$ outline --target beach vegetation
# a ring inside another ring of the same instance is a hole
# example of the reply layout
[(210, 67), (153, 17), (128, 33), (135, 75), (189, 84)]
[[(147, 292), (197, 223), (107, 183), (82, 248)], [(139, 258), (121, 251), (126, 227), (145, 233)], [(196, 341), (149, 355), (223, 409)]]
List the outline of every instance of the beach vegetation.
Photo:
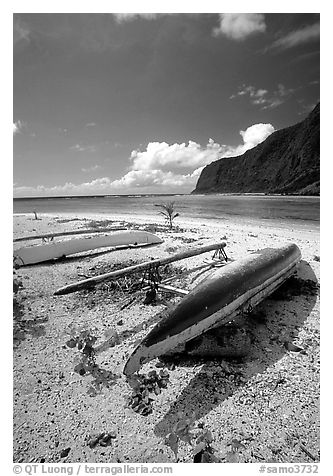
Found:
[(88, 228), (96, 228), (97, 230), (100, 228), (106, 228), (109, 226), (111, 226), (115, 224), (114, 220), (105, 219), (103, 220), (97, 220), (93, 219), (86, 224), (84, 225)]
[(192, 449), (193, 463), (216, 463), (221, 462), (221, 459), (216, 456), (216, 449), (212, 446), (213, 438), (211, 431), (204, 428), (204, 425), (200, 422), (195, 429), (195, 413), (189, 416), (179, 412), (179, 419), (173, 426), (171, 433), (168, 434), (165, 439), (165, 444), (169, 446), (175, 455), (175, 460), (178, 461), (178, 455), (179, 443), (181, 440), (191, 445)]
[(155, 206), (161, 208), (160, 212), (159, 212), (165, 219), (165, 220), (168, 224), (170, 231), (173, 227), (173, 223), (175, 218), (179, 216), (179, 213), (175, 211), (175, 202), (172, 201), (159, 204), (155, 204)]
[(114, 331), (105, 332), (105, 336), (109, 339), (98, 346), (94, 347), (94, 345), (98, 339), (97, 334), (97, 328), (90, 328), (71, 326), (66, 332), (70, 337), (66, 342), (66, 346), (69, 348), (75, 348), (80, 351), (80, 356), (75, 359), (75, 363), (74, 372), (78, 373), (81, 376), (89, 375), (93, 377), (87, 390), (87, 394), (91, 397), (95, 397), (100, 394), (104, 388), (109, 388), (115, 384), (119, 376), (106, 369), (100, 368), (96, 361), (96, 354), (116, 345), (116, 339)]
[(152, 413), (154, 398), (151, 396), (155, 397), (161, 394), (162, 389), (168, 388), (169, 380), (169, 373), (162, 368), (158, 374), (156, 370), (152, 370), (146, 375), (141, 374), (134, 377), (133, 376), (131, 385), (133, 389), (133, 393), (128, 399), (128, 406), (137, 413), (143, 416), (146, 416)]
[(96, 365), (95, 358), (95, 350), (93, 346), (97, 340), (97, 336), (94, 334), (93, 330), (89, 329), (79, 328), (74, 327), (69, 330), (70, 338), (66, 343), (66, 346), (70, 348), (77, 348), (82, 354), (82, 362), (79, 363), (74, 370), (81, 375), (85, 374), (87, 370), (89, 370)]

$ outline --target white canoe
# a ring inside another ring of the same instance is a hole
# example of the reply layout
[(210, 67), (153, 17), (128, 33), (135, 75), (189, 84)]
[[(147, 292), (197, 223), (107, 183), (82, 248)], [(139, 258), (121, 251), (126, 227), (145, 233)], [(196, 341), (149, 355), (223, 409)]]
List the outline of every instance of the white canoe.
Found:
[(82, 238), (71, 239), (57, 242), (53, 242), (29, 247), (23, 247), (14, 251), (14, 262), (20, 266), (42, 262), (71, 255), (82, 252), (96, 249), (120, 246), (157, 244), (163, 241), (155, 234), (144, 231), (137, 231), (133, 230), (117, 232), (102, 236), (94, 236)]
[(14, 242), (26, 241), (42, 239), (45, 240), (52, 240), (56, 237), (84, 234), (92, 234), (105, 233), (122, 230), (124, 230), (127, 228), (120, 226), (115, 226), (114, 227), (102, 228), (100, 229), (96, 228), (92, 229), (74, 230), (66, 232), (60, 232), (50, 233), (38, 235), (33, 235), (22, 237), (14, 238), (13, 241)]

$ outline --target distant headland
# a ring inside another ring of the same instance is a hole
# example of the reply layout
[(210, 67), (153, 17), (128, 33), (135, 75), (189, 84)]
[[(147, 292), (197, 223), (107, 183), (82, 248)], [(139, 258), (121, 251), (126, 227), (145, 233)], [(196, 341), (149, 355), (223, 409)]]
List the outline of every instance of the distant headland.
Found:
[(320, 195), (320, 107), (319, 103), (305, 120), (295, 125), (277, 131), (272, 134), (264, 141), (242, 155), (237, 157), (222, 158), (206, 166), (202, 171), (193, 194), (230, 193), (253, 193), (303, 195)]

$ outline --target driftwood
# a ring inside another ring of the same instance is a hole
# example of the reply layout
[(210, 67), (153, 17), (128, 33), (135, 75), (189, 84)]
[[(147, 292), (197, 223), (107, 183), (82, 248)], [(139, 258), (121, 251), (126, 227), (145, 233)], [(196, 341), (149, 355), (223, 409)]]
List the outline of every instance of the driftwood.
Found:
[(153, 267), (157, 267), (161, 265), (165, 265), (173, 262), (191, 257), (214, 250), (222, 249), (227, 245), (223, 242), (202, 246), (190, 249), (184, 252), (179, 253), (169, 257), (153, 260), (128, 267), (108, 273), (93, 277), (62, 287), (55, 291), (54, 295), (62, 295), (71, 293), (83, 289), (88, 288), (93, 285), (103, 282), (112, 280), (119, 277), (129, 275), (133, 273), (143, 271)]
[(16, 238), (12, 241), (16, 242), (32, 240), (43, 239), (53, 239), (54, 237), (74, 235), (85, 234), (101, 233), (117, 231), (127, 229), (124, 227), (116, 226), (116, 227), (89, 229), (64, 232), (59, 232), (40, 235), (34, 235), (23, 237)]

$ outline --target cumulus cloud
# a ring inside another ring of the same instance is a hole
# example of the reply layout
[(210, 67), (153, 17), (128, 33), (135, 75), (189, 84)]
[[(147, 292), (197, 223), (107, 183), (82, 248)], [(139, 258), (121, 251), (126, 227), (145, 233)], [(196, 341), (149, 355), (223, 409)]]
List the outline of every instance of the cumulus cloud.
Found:
[(285, 36), (276, 40), (270, 47), (275, 48), (285, 49), (290, 48), (313, 41), (319, 40), (320, 34), (320, 26), (319, 22), (312, 25), (309, 25), (301, 29), (296, 30), (291, 32)]
[(249, 127), (244, 131), (239, 131), (243, 139), (244, 143), (241, 147), (242, 153), (254, 147), (265, 140), (265, 139), (275, 131), (275, 128), (270, 124), (259, 123)]
[[(276, 129), (270, 124), (255, 124), (239, 132), (243, 142), (236, 146), (222, 145), (210, 139), (205, 147), (195, 142), (169, 144), (165, 142), (155, 142), (149, 143), (144, 151), (135, 150), (131, 152), (129, 170), (120, 179), (112, 180), (108, 177), (100, 178), (80, 184), (67, 183), (61, 186), (49, 187), (40, 186), (36, 187), (14, 187), (14, 196), (61, 195), (66, 195), (127, 193), (147, 193), (162, 192), (166, 193), (189, 192), (194, 188), (204, 166), (220, 158), (240, 155), (266, 139)], [(91, 168), (82, 170), (89, 171), (97, 166)]]
[(219, 26), (213, 30), (213, 35), (218, 36), (223, 35), (234, 40), (241, 41), (252, 35), (265, 32), (266, 30), (265, 16), (263, 14), (253, 13), (244, 13), (240, 14), (236, 13), (224, 13), (219, 15)]
[(58, 185), (51, 187), (46, 187), (43, 185), (39, 185), (35, 187), (27, 186), (20, 186), (14, 187), (14, 195), (19, 197), (20, 196), (46, 196), (73, 195), (106, 193), (110, 193), (110, 186), (111, 182), (110, 178), (106, 177), (102, 177), (91, 181), (80, 184), (75, 184), (68, 182), (63, 185)]
[(157, 169), (151, 169), (147, 170), (132, 170), (126, 174), (120, 179), (112, 182), (112, 187), (119, 190), (139, 188), (146, 188), (151, 187), (157, 190), (161, 187), (164, 189), (172, 190), (176, 188), (181, 187), (186, 184), (190, 175), (183, 175), (170, 171), (164, 171)]
[(290, 88), (286, 88), (283, 84), (278, 84), (277, 89), (270, 93), (265, 89), (257, 89), (251, 85), (247, 86), (244, 85), (239, 88), (238, 92), (230, 96), (230, 99), (234, 99), (238, 97), (245, 96), (249, 97), (252, 104), (261, 106), (261, 109), (272, 109), (284, 103), (286, 99), (294, 93), (295, 89)]
[(156, 169), (164, 171), (175, 170), (180, 170), (184, 172), (189, 172), (200, 166), (206, 165), (219, 157), (224, 150), (224, 147), (210, 139), (205, 147), (193, 141), (189, 141), (188, 144), (183, 143), (179, 144), (177, 143), (170, 145), (165, 142), (155, 142), (149, 143), (145, 151), (133, 151), (131, 155), (132, 167), (135, 170), (149, 170)]

